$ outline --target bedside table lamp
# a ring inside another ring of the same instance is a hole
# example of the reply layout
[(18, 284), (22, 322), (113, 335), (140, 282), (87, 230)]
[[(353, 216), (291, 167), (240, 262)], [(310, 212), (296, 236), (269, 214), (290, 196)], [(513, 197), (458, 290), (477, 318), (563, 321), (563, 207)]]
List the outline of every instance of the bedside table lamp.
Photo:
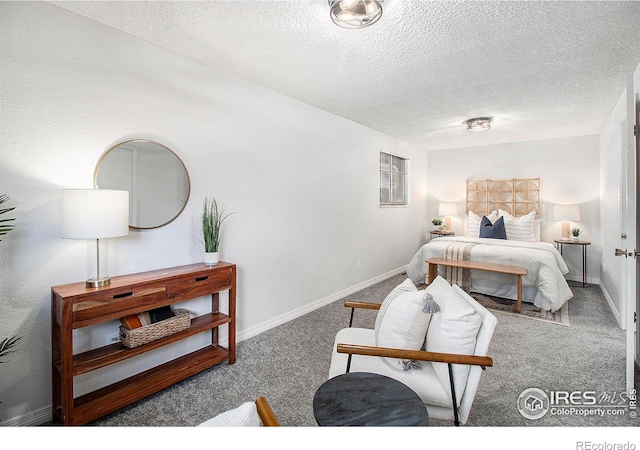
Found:
[(451, 230), (451, 216), (457, 216), (457, 207), (455, 203), (440, 203), (439, 206), (438, 216), (445, 216), (445, 230)]
[(553, 218), (557, 221), (562, 221), (562, 239), (570, 240), (570, 222), (580, 222), (580, 213), (578, 205), (555, 205), (554, 210), (554, 214)]
[(102, 273), (100, 265), (100, 239), (127, 235), (129, 231), (129, 192), (117, 190), (83, 189), (69, 189), (63, 190), (62, 199), (62, 237), (70, 239), (96, 239), (96, 277), (86, 280), (86, 287), (97, 287), (109, 285), (111, 281), (106, 266), (106, 260)]

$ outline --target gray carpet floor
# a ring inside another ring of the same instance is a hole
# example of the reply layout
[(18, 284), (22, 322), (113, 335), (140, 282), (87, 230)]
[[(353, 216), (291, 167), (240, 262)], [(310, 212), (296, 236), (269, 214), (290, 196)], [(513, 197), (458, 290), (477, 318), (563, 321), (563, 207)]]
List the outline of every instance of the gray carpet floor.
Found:
[[(523, 390), (534, 387), (547, 391), (594, 391), (599, 395), (617, 396), (625, 391), (625, 332), (619, 328), (600, 288), (596, 286), (584, 288), (578, 284), (571, 286), (575, 297), (569, 301), (570, 327), (497, 313), (498, 324), (489, 350), (495, 364), (483, 374), (467, 427), (588, 427), (640, 426), (640, 419), (632, 419), (627, 416), (562, 416), (549, 414), (536, 421), (524, 418), (516, 408), (517, 398)], [(348, 325), (349, 313), (340, 300), (238, 344), (237, 361), (234, 365), (223, 363), (94, 422), (92, 426), (192, 426), (262, 395), (268, 399), (283, 426), (294, 427), (316, 427), (312, 406), (314, 393), (327, 378), (331, 351), (336, 332)], [(349, 299), (381, 302), (389, 291), (405, 279), (406, 275), (398, 275), (351, 295)], [(357, 311), (354, 326), (374, 327), (375, 311)], [(454, 426), (451, 422), (431, 419), (430, 426)]]

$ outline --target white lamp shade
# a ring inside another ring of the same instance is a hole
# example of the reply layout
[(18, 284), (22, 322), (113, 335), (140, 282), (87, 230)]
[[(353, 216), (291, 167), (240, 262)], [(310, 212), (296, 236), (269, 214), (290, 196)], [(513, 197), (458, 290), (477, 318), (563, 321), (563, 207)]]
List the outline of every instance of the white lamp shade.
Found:
[(439, 204), (439, 208), (438, 215), (441, 216), (456, 216), (457, 214), (457, 205), (454, 203), (441, 203)]
[(554, 210), (554, 220), (560, 221), (579, 222), (580, 220), (580, 211), (578, 205), (555, 205)]
[(118, 190), (84, 189), (69, 189), (63, 190), (62, 201), (63, 216), (62, 233), (62, 238), (79, 239), (93, 239), (108, 238), (127, 235), (129, 231), (129, 192)]

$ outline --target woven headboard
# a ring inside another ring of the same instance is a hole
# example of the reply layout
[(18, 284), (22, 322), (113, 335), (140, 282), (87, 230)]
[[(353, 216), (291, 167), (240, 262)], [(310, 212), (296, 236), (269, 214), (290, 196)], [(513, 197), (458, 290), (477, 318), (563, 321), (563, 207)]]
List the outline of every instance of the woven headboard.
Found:
[(517, 217), (528, 214), (532, 211), (536, 211), (536, 217), (540, 219), (540, 178), (527, 178), (525, 179), (493, 180), (467, 180), (466, 201), (466, 212), (471, 211), (480, 216), (487, 215), (493, 211), (501, 209)]

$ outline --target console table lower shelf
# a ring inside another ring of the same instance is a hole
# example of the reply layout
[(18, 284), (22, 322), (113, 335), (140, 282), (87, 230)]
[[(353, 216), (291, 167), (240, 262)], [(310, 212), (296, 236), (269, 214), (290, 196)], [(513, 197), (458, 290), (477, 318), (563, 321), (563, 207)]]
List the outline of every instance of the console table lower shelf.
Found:
[(74, 399), (74, 419), (79, 424), (88, 423), (157, 392), (176, 383), (218, 364), (228, 359), (230, 353), (225, 349), (218, 346), (209, 346), (178, 358), (113, 384)]

